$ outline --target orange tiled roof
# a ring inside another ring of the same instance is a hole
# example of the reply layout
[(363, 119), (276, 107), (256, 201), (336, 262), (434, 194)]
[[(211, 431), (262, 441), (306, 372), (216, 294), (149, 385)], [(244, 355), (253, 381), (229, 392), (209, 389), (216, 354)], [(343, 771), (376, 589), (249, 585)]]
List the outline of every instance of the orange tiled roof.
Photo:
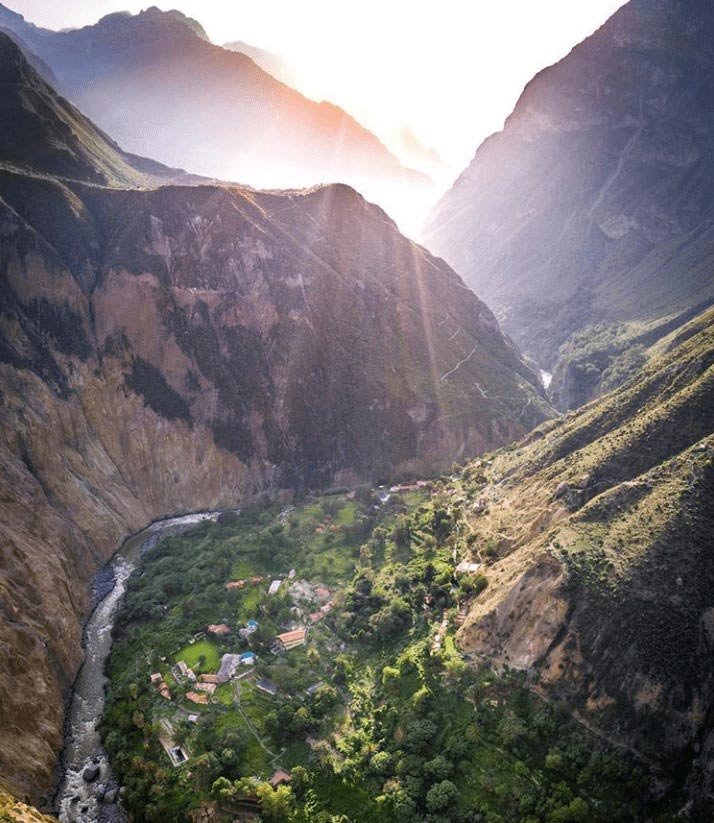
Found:
[(306, 629), (298, 629), (277, 635), (277, 639), (285, 645), (292, 643), (301, 641), (305, 639), (306, 633)]

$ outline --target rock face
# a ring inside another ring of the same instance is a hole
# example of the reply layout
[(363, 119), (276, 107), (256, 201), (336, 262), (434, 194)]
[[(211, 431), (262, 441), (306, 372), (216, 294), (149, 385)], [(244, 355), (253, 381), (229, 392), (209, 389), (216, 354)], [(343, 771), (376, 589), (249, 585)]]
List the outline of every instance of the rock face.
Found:
[(53, 70), (63, 92), (126, 149), (197, 173), (265, 188), (300, 187), (335, 181), (348, 183), (389, 209), (393, 202), (403, 205), (405, 198), (433, 198), (430, 180), (423, 175), (405, 168), (373, 134), (336, 105), (311, 101), (262, 70), (249, 56), (211, 44), (200, 25), (177, 11), (163, 12), (154, 6), (136, 15), (125, 13), (110, 14), (91, 27), (59, 32), (40, 29), (0, 4), (0, 25), (12, 31)]
[(43, 815), (39, 813), (36, 809), (18, 801), (0, 788), (0, 819), (9, 823), (57, 823), (56, 818)]
[(0, 748), (0, 778), (36, 799), (50, 788), (61, 740), (63, 699), (81, 660), (81, 621), (89, 605), (89, 580), (126, 534), (165, 514), (235, 505), (265, 490), (315, 487), (409, 468), (422, 471), (517, 438), (550, 412), (535, 377), (501, 333), (492, 314), (445, 264), (403, 237), (385, 214), (345, 185), (283, 193), (259, 193), (234, 187), (176, 186), (142, 190), (100, 187), (91, 176), (93, 158), (113, 156), (95, 129), (92, 151), (61, 125), (65, 116), (78, 117), (25, 63), (17, 46), (0, 34), (0, 63), (21, 80), (2, 84), (21, 117), (43, 100), (42, 134), (67, 136), (66, 149), (53, 138), (19, 158), (17, 140), (0, 174), (0, 522), (3, 536), (0, 570), (0, 727), (14, 745)]
[[(714, 8), (704, 0), (632, 0), (559, 63), (542, 71), (528, 84), (504, 128), (481, 144), (471, 164), (437, 206), (424, 240), (430, 249), (444, 257), (493, 308), (508, 333), (548, 371), (555, 371), (559, 346), (592, 324), (665, 317), (714, 299), (714, 228)], [(576, 403), (591, 396), (600, 379), (591, 372), (570, 397)]]
[(473, 499), (483, 501), (466, 515), (477, 548), (489, 546), (494, 558), (485, 569), (489, 585), (477, 599), (457, 637), (462, 648), (497, 665), (526, 670), (533, 687), (562, 702), (607, 737), (640, 753), (667, 780), (686, 780), (689, 799), (685, 819), (709, 821), (714, 804), (714, 680), (711, 664), (714, 590), (714, 564), (711, 553), (714, 510), (714, 310), (709, 310), (668, 336), (637, 379), (557, 423), (546, 423), (514, 450), (502, 451), (493, 461), (466, 469)]

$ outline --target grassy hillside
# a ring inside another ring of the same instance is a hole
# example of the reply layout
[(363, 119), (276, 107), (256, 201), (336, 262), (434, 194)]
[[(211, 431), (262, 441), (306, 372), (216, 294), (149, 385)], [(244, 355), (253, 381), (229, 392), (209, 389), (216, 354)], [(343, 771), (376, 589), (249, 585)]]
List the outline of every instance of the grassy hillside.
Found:
[(711, 552), (714, 479), (713, 443), (714, 421), (714, 312), (708, 311), (656, 343), (636, 378), (575, 414), (538, 428), (522, 443), (469, 466), (454, 484), (453, 495), (462, 502), (463, 524), (474, 554), (486, 564), (487, 589), (474, 605), (458, 637), (462, 649), (504, 667), (526, 670), (536, 690), (566, 700), (585, 721), (670, 771), (675, 763), (690, 775), (693, 795), (705, 804), (712, 799), (706, 759), (695, 754), (709, 751), (714, 690), (709, 659), (714, 570)]

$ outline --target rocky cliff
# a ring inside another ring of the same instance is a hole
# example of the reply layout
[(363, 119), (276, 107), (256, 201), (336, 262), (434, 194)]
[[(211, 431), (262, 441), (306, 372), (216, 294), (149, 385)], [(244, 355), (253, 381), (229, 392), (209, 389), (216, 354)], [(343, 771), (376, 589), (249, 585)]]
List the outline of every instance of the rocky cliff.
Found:
[[(266, 490), (298, 490), (346, 480), (428, 470), (519, 437), (550, 412), (536, 378), (502, 334), (492, 314), (444, 263), (400, 235), (391, 219), (345, 185), (274, 194), (205, 185), (136, 189), (98, 185), (118, 158), (114, 148), (31, 70), (15, 43), (0, 34), (0, 68), (7, 73), (2, 105), (18, 117), (0, 129), (0, 382), (0, 520), (3, 535), (0, 580), (0, 726), (12, 746), (0, 746), (0, 777), (37, 801), (51, 789), (61, 739), (63, 701), (81, 659), (81, 622), (89, 606), (89, 580), (126, 534), (163, 514), (232, 505)], [(24, 154), (14, 126), (35, 115), (42, 104), (35, 140)]]
[[(714, 10), (705, 0), (632, 0), (558, 64), (542, 71), (528, 84), (503, 130), (482, 143), (469, 167), (437, 206), (424, 239), (428, 247), (445, 258), (492, 307), (510, 335), (545, 368), (552, 372), (559, 360), (559, 347), (580, 332), (577, 348), (583, 351), (583, 337), (600, 335), (594, 324), (609, 327), (634, 320), (650, 323), (713, 300), (714, 110), (711, 103), (714, 86)], [(611, 365), (586, 357), (571, 399), (578, 403), (598, 392), (601, 373)]]
[(533, 431), (518, 447), (500, 452), (492, 460), (476, 462), (464, 471), (465, 529), (483, 567), (489, 585), (475, 600), (458, 637), (463, 650), (501, 666), (526, 671), (532, 687), (565, 704), (587, 725), (613, 741), (638, 753), (665, 782), (685, 782), (689, 800), (683, 818), (709, 821), (714, 803), (714, 681), (712, 674), (714, 571), (711, 549), (714, 520), (714, 311), (709, 310), (662, 339), (637, 378), (599, 401)]

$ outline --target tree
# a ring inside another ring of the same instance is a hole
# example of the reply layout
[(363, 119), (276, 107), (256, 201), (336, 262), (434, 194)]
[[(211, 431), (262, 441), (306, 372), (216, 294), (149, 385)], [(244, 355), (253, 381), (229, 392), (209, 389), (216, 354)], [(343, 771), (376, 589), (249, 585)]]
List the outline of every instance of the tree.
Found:
[(590, 819), (590, 810), (586, 801), (580, 797), (576, 797), (566, 806), (556, 809), (549, 814), (547, 818), (548, 823), (582, 823)]
[(411, 530), (410, 521), (405, 517), (401, 517), (396, 523), (392, 533), (392, 538), (398, 549), (405, 550), (409, 548), (411, 541)]
[(307, 770), (302, 766), (298, 765), (292, 768), (290, 782), (292, 790), (295, 796), (302, 797), (309, 783), (309, 776)]
[(418, 752), (431, 743), (437, 734), (437, 728), (431, 720), (427, 719), (417, 719), (410, 722), (407, 727), (405, 744), (407, 748), (414, 752)]
[(459, 790), (450, 780), (443, 780), (430, 788), (426, 796), (426, 805), (429, 812), (439, 812), (445, 810), (457, 802), (459, 795)]
[(211, 789), (211, 793), (214, 798), (226, 801), (231, 800), (236, 796), (236, 789), (233, 783), (231, 783), (226, 777), (218, 777), (213, 783)]
[(292, 792), (289, 786), (282, 785), (273, 789), (269, 783), (260, 783), (256, 788), (255, 792), (261, 804), (261, 809), (263, 817), (267, 820), (278, 821), (283, 821), (287, 819), (289, 814), (292, 803)]
[(393, 759), (389, 752), (384, 751), (380, 751), (373, 755), (370, 761), (370, 767), (373, 772), (379, 775), (386, 775), (391, 772)]
[(453, 770), (453, 764), (442, 755), (438, 755), (431, 760), (427, 761), (424, 765), (424, 771), (427, 776), (434, 780), (443, 780), (450, 776)]

